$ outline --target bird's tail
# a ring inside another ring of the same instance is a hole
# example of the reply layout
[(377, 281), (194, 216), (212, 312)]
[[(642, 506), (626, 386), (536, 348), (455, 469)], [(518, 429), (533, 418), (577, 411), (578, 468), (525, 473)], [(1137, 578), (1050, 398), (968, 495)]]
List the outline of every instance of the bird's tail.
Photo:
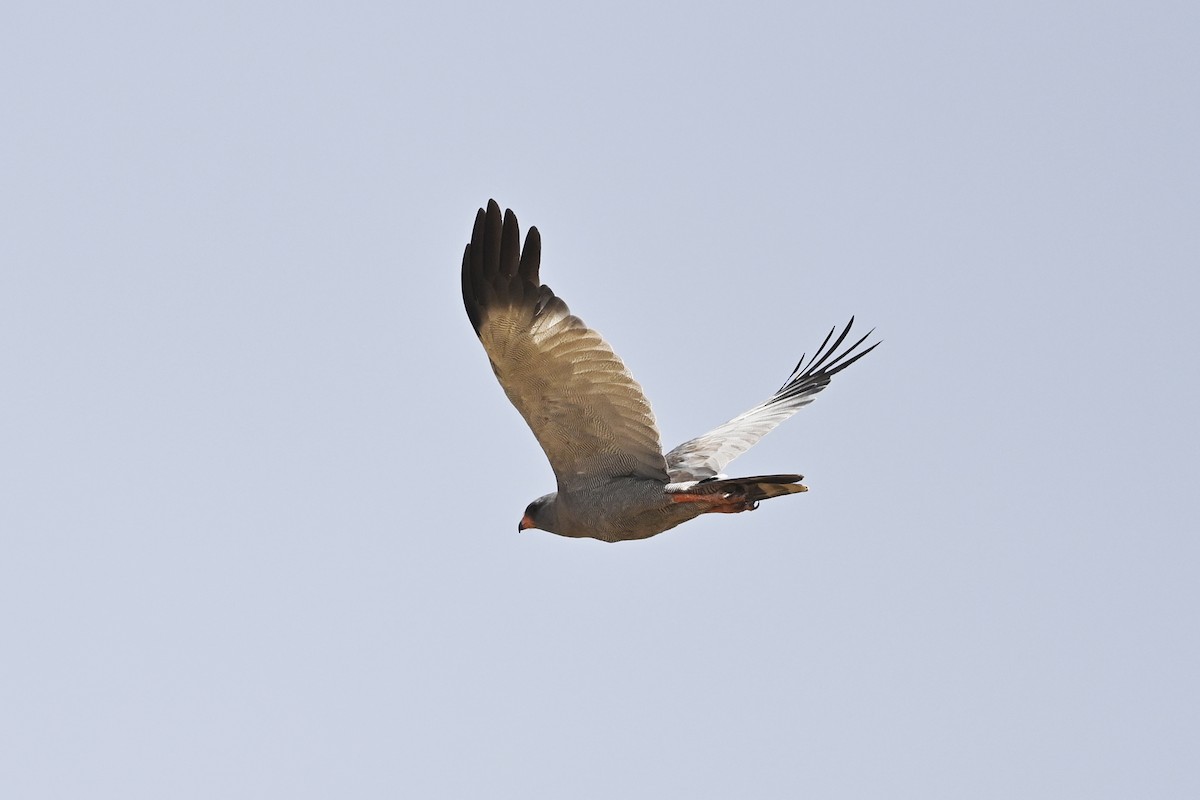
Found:
[(667, 493), (672, 502), (695, 504), (701, 509), (699, 513), (736, 513), (755, 509), (761, 500), (807, 491), (807, 487), (798, 482), (804, 477), (796, 473), (736, 478), (714, 478), (694, 483), (678, 484), (668, 487)]
[(727, 494), (743, 497), (746, 501), (755, 502), (766, 499), (808, 491), (807, 487), (800, 483), (804, 476), (796, 474), (777, 474), (771, 475), (735, 478), (712, 479), (700, 482), (689, 489), (689, 493), (700, 494)]

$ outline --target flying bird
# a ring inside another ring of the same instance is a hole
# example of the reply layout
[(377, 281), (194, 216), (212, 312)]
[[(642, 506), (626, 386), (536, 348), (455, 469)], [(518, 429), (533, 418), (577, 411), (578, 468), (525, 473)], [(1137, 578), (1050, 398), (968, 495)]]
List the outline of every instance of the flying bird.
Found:
[(729, 478), (721, 473), (726, 465), (811, 401), (839, 373), (879, 345), (859, 350), (871, 332), (844, 348), (854, 317), (838, 335), (835, 327), (809, 359), (802, 358), (784, 384), (770, 398), (711, 431), (663, 453), (655, 420), (643, 390), (605, 340), (570, 311), (566, 303), (539, 279), (541, 240), (537, 228), (530, 227), (522, 249), (517, 219), (510, 209), (502, 214), (494, 199), (478, 212), (462, 266), (462, 290), (466, 311), (505, 393), (528, 424), (549, 460), (558, 489), (528, 504), (518, 530), (534, 528), (569, 537), (589, 537), (609, 542), (649, 538), (705, 513), (735, 513), (757, 509), (761, 500), (807, 491), (798, 473)]

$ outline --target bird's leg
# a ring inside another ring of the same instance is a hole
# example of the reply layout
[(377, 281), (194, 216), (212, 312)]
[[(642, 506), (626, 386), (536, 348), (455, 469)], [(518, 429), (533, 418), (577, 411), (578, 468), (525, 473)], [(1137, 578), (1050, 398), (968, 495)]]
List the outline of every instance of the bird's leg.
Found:
[(744, 496), (738, 496), (731, 493), (715, 494), (671, 493), (669, 495), (672, 502), (679, 503), (696, 503), (705, 507), (700, 513), (739, 513), (745, 511), (753, 511), (758, 507), (759, 501), (748, 499)]

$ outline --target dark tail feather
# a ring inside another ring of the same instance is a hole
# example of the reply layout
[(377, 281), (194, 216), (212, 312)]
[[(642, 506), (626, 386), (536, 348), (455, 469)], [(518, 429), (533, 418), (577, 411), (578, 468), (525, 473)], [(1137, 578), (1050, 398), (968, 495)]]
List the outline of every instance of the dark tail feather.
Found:
[(799, 483), (803, 478), (801, 474), (780, 474), (761, 476), (706, 480), (688, 489), (689, 494), (704, 494), (727, 493), (738, 495), (744, 495), (746, 500), (755, 502), (775, 497), (807, 491), (807, 487)]

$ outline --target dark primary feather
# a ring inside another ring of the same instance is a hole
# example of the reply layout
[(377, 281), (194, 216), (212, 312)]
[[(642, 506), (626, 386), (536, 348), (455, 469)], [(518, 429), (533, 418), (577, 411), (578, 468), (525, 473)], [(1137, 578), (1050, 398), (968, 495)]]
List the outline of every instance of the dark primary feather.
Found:
[(786, 407), (803, 398), (810, 398), (828, 386), (833, 376), (842, 371), (875, 349), (882, 342), (877, 342), (861, 352), (855, 352), (872, 333), (874, 329), (868, 332), (839, 354), (838, 349), (846, 339), (854, 323), (853, 315), (846, 326), (831, 345), (830, 341), (838, 329), (834, 326), (805, 366), (806, 355), (802, 355), (791, 375), (769, 400), (759, 408)]
[(489, 201), (489, 210), (479, 209), (470, 243), (465, 248), (462, 270), (462, 289), (465, 308), (475, 330), (479, 335), (484, 309), (488, 305), (509, 307), (525, 304), (538, 295), (541, 246), (540, 234), (536, 227), (531, 227), (527, 233), (524, 251), (520, 247), (519, 226), (512, 211), (508, 210), (502, 219), (495, 201)]
[(871, 330), (826, 365), (826, 363), (842, 344), (852, 328), (855, 319), (853, 315), (834, 343), (826, 349), (827, 345), (837, 329), (835, 325), (815, 352), (807, 368), (802, 371), (806, 355), (802, 355), (791, 376), (777, 392), (770, 402), (782, 402), (804, 392), (815, 393), (824, 388), (828, 384), (831, 377), (854, 363), (877, 347), (880, 342), (854, 355), (854, 351), (875, 331)]

